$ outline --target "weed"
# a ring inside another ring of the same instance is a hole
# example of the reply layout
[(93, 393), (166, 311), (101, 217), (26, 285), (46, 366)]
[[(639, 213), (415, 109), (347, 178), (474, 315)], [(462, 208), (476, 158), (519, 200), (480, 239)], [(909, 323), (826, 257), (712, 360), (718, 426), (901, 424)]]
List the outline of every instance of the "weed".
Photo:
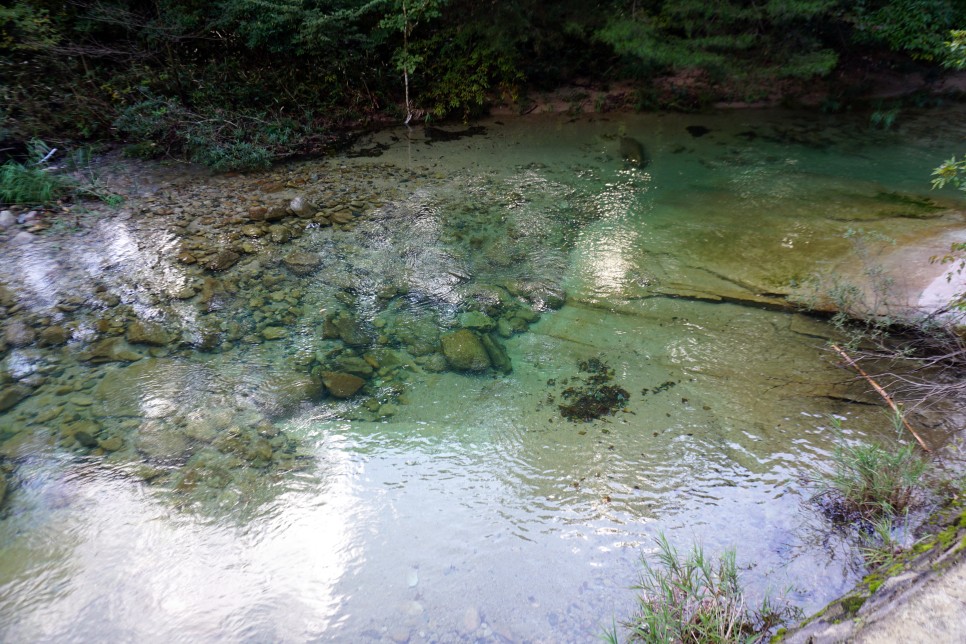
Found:
[[(644, 558), (641, 583), (636, 588), (639, 592), (639, 612), (627, 626), (630, 630), (629, 641), (656, 642), (742, 642), (759, 639), (780, 624), (798, 617), (800, 611), (783, 603), (766, 599), (757, 610), (749, 610), (738, 577), (735, 552), (728, 550), (717, 561), (707, 558), (700, 547), (695, 546), (686, 558), (682, 558), (662, 534), (656, 541), (659, 549), (657, 556), (658, 566), (653, 566)], [(616, 628), (604, 635), (610, 641), (617, 641)]]

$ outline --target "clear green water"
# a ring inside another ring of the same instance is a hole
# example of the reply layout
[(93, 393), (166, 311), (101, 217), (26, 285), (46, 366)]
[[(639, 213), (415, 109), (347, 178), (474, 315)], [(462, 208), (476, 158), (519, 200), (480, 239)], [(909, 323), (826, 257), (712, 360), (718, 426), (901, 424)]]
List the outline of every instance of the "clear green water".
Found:
[[(854, 545), (830, 535), (804, 480), (827, 468), (835, 440), (828, 418), (840, 417), (848, 439), (889, 435), (892, 429), (881, 409), (842, 400), (862, 395), (821, 349), (830, 331), (820, 321), (763, 307), (816, 270), (841, 263), (851, 248), (841, 235), (858, 226), (903, 240), (962, 228), (961, 215), (925, 213), (907, 197), (927, 194), (929, 171), (964, 140), (960, 110), (909, 116), (897, 132), (871, 133), (862, 118), (747, 112), (708, 116), (632, 116), (574, 120), (558, 114), (487, 125), (487, 134), (427, 145), (420, 130), (382, 132), (359, 146), (386, 145), (383, 155), (300, 163), (260, 176), (206, 178), (149, 168), (132, 168), (112, 179), (131, 196), (124, 209), (86, 218), (79, 230), (57, 230), (22, 246), (3, 245), (0, 281), (8, 290), (4, 325), (64, 329), (68, 342), (44, 347), (43, 335), (7, 349), (0, 363), (6, 384), (31, 394), (0, 414), (0, 453), (8, 484), (0, 521), (0, 633), (4, 641), (588, 641), (632, 610), (639, 558), (661, 531), (683, 549), (697, 541), (714, 553), (735, 545), (751, 595), (782, 589), (804, 610), (816, 609), (855, 582)], [(508, 337), (496, 336), (512, 361), (512, 373), (463, 374), (445, 368), (438, 339), (480, 308), (499, 318), (527, 317)], [(594, 422), (573, 424), (558, 413), (564, 389), (586, 377), (577, 364), (594, 358), (606, 362), (630, 397), (623, 411)], [(286, 218), (289, 241), (244, 232), (250, 207), (285, 202), (298, 193), (360, 214), (347, 230)], [(311, 371), (361, 369), (364, 356), (376, 367), (359, 394), (346, 400), (318, 397)], [(216, 273), (175, 259), (184, 250), (201, 256), (249, 243), (232, 267)], [(624, 132), (646, 143), (653, 160), (645, 170), (628, 167), (618, 158), (616, 137)], [(319, 265), (299, 276), (281, 262), (295, 250), (318, 253)], [(136, 320), (156, 322), (166, 341), (147, 345), (131, 333)], [(545, 306), (561, 290), (568, 296), (559, 311)], [(711, 133), (692, 138), (687, 125), (705, 125)], [(280, 329), (281, 339), (266, 340), (265, 328)], [(351, 317), (349, 332), (331, 330)]]

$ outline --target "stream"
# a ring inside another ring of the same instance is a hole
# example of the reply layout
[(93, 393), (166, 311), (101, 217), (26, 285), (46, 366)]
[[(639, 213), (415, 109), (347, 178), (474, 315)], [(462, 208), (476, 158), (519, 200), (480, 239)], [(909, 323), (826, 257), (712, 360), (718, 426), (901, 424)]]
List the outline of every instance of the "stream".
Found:
[[(966, 129), (962, 106), (906, 113), (889, 132), (872, 129), (866, 116), (746, 110), (703, 115), (540, 115), (437, 128), (395, 128), (368, 135), (341, 156), (288, 163), (264, 172), (212, 176), (200, 170), (109, 156), (88, 170), (126, 199), (119, 207), (75, 203), (70, 214), (0, 236), (0, 641), (122, 641), (587, 642), (632, 614), (641, 556), (654, 553), (661, 533), (683, 552), (696, 543), (713, 555), (733, 546), (751, 602), (771, 593), (813, 612), (852, 586), (861, 575), (856, 542), (832, 530), (813, 498), (838, 441), (893, 439), (896, 430), (877, 399), (824, 349), (836, 330), (788, 303), (815, 277), (859, 275), (856, 238), (946, 242), (965, 228), (961, 198), (928, 190), (931, 169), (960, 150)], [(644, 165), (621, 158), (622, 137), (632, 137), (647, 149)], [(941, 444), (951, 427), (936, 419), (922, 430), (933, 444)]]

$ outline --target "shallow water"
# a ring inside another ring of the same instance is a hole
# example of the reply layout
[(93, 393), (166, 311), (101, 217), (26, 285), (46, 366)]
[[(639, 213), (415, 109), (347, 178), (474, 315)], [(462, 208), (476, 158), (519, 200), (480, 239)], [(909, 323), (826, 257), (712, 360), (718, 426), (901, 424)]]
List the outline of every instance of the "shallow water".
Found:
[[(847, 440), (891, 435), (886, 415), (872, 401), (821, 349), (833, 332), (823, 322), (783, 309), (784, 296), (815, 271), (841, 265), (852, 249), (844, 233), (858, 227), (904, 241), (964, 226), (950, 196), (928, 194), (929, 171), (963, 140), (961, 110), (910, 115), (897, 132), (870, 132), (863, 119), (749, 111), (706, 116), (541, 117), (485, 124), (487, 133), (451, 141), (427, 141), (421, 129), (381, 132), (357, 147), (382, 154), (297, 163), (259, 176), (204, 177), (132, 165), (110, 179), (130, 196), (123, 209), (79, 216), (76, 229), (53, 230), (25, 245), (4, 244), (0, 283), (8, 347), (0, 364), (6, 387), (24, 397), (0, 414), (0, 464), (9, 482), (0, 520), (0, 634), (8, 641), (587, 641), (632, 611), (639, 558), (662, 532), (683, 550), (697, 542), (713, 553), (734, 545), (752, 597), (779, 590), (807, 611), (818, 608), (856, 580), (854, 544), (830, 534), (804, 480), (827, 468), (837, 435), (828, 418), (837, 416)], [(440, 354), (440, 335), (480, 323), (468, 312), (487, 312), (513, 371), (459, 374)], [(577, 424), (562, 417), (558, 405), (590, 376), (579, 366), (597, 358), (629, 398), (612, 416)], [(317, 202), (327, 217), (262, 222), (252, 209), (287, 202), (300, 193)], [(323, 371), (357, 374), (366, 385), (346, 400), (318, 395)], [(616, 149), (624, 133), (645, 142), (652, 160), (643, 170), (623, 163)], [(238, 254), (222, 271), (203, 268), (227, 248)], [(704, 125), (710, 133), (693, 138), (687, 125)]]

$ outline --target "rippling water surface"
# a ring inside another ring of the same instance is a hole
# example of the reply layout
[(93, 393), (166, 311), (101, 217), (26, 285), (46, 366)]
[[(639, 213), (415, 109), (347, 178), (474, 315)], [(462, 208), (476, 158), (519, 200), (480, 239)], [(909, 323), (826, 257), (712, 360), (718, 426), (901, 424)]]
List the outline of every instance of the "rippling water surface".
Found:
[[(697, 542), (713, 553), (734, 545), (752, 598), (777, 590), (808, 611), (819, 607), (856, 581), (852, 546), (829, 535), (805, 481), (828, 467), (838, 417), (846, 440), (890, 435), (886, 414), (821, 349), (834, 334), (823, 322), (784, 308), (784, 298), (813, 273), (849, 263), (848, 231), (860, 228), (904, 241), (963, 227), (954, 203), (927, 192), (930, 171), (963, 136), (956, 113), (910, 116), (897, 132), (872, 132), (861, 118), (740, 111), (716, 116), (543, 117), (485, 124), (487, 133), (445, 142), (421, 129), (386, 131), (358, 145), (365, 154), (290, 165), (259, 176), (207, 177), (139, 167), (113, 179), (129, 198), (121, 209), (80, 217), (25, 244), (2, 246), (0, 303), (6, 343), (0, 367), (5, 390), (0, 417), (0, 471), (7, 481), (0, 517), (0, 639), (7, 641), (589, 641), (633, 609), (639, 558), (662, 532), (682, 550)], [(602, 371), (628, 396), (615, 413), (587, 423), (565, 419), (558, 406)], [(461, 373), (441, 350), (442, 338), (462, 328), (504, 350), (511, 368)], [(630, 167), (617, 154), (620, 135), (643, 141), (652, 159), (646, 168)], [(301, 194), (320, 213), (266, 220), (264, 212)], [(334, 396), (333, 372), (361, 389), (346, 398)], [(695, 138), (688, 125), (704, 125), (711, 132)]]

